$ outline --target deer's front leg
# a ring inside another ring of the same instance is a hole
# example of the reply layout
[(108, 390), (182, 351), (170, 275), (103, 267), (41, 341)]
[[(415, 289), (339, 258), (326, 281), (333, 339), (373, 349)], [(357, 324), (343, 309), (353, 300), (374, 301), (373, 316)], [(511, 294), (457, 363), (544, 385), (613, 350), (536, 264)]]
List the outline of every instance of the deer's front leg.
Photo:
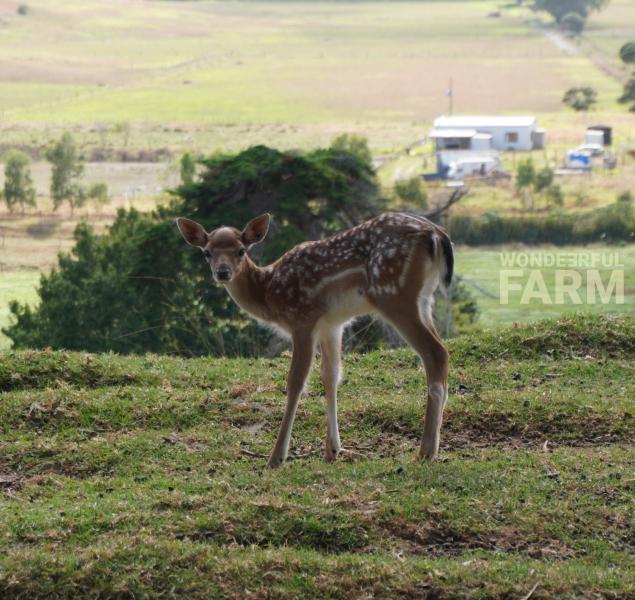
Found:
[(293, 354), (287, 381), (287, 404), (282, 422), (275, 445), (270, 457), (268, 465), (271, 468), (278, 468), (287, 457), (292, 427), (300, 395), (310, 370), (314, 354), (314, 341), (311, 334), (293, 334)]
[(327, 402), (327, 433), (325, 447), (325, 456), (327, 460), (332, 461), (336, 459), (341, 447), (337, 417), (337, 387), (339, 382), (341, 365), (341, 342), (342, 330), (339, 326), (336, 330), (326, 332), (320, 337), (321, 359), (321, 374)]

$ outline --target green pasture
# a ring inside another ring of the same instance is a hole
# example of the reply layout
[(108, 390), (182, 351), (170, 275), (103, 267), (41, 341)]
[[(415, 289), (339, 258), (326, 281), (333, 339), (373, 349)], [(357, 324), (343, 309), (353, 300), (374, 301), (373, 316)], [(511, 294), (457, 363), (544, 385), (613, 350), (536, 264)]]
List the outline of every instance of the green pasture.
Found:
[[(38, 299), (36, 290), (40, 279), (40, 273), (36, 271), (23, 271), (19, 272), (0, 272), (0, 329), (6, 326), (10, 323), (9, 301), (16, 300), (34, 305)], [(10, 340), (0, 332), (0, 351), (8, 349), (10, 345)]]
[(323, 391), (315, 370), (307, 395), (300, 402), (288, 463), (275, 472), (264, 469), (281, 417), (288, 359), (184, 359), (35, 351), (0, 354), (0, 594), (3, 599), (94, 598), (420, 598), (631, 598), (635, 593), (634, 551), (633, 419), (635, 331), (632, 319), (580, 317), (450, 341), (450, 396), (445, 412), (440, 459), (433, 464), (415, 461), (424, 410), (424, 377), (409, 349), (345, 356), (345, 377), (340, 391), (339, 414), (344, 451), (334, 464), (322, 460), (325, 421)]
[[(546, 318), (556, 317), (576, 312), (587, 314), (599, 314), (620, 313), (635, 315), (635, 246), (605, 246), (593, 245), (588, 247), (529, 247), (473, 248), (459, 247), (455, 252), (457, 273), (465, 282), (477, 301), (480, 310), (479, 325), (485, 327), (496, 327), (517, 322), (526, 322)], [(613, 293), (608, 303), (604, 303), (599, 293), (591, 294), (596, 303), (588, 303), (587, 289), (590, 283), (594, 293), (593, 278), (589, 271), (598, 269), (604, 290), (609, 284), (614, 270), (624, 279), (624, 304), (618, 304)], [(558, 270), (573, 270), (580, 274), (581, 284), (576, 290), (578, 296), (563, 293), (563, 303), (558, 303), (556, 292), (556, 274)], [(565, 262), (565, 266), (525, 266), (516, 259), (509, 258), (514, 253), (537, 259), (553, 256)], [(505, 282), (522, 286), (522, 290), (509, 290), (508, 304), (501, 304), (501, 287)], [(522, 298), (527, 286), (536, 293), (534, 298)], [(519, 269), (523, 274), (506, 277), (505, 271)], [(540, 280), (544, 283), (547, 294), (538, 294)], [(538, 271), (539, 275), (531, 275), (531, 271)], [(583, 304), (575, 304), (579, 298)], [(599, 261), (593, 267), (593, 260)]]
[[(546, 127), (574, 127), (581, 117), (564, 112), (560, 100), (564, 89), (575, 84), (592, 84), (599, 92), (598, 110), (608, 119), (621, 119), (624, 109), (615, 103), (621, 86), (583, 55), (567, 55), (527, 22), (532, 15), (523, 9), (504, 9), (500, 18), (487, 18), (499, 5), (491, 1), (461, 2), (461, 19), (456, 18), (457, 2), (170, 2), (107, 4), (96, 0), (61, 2), (34, 0), (26, 17), (6, 12), (0, 38), (3, 78), (0, 94), (0, 108), (6, 140), (32, 138), (33, 127), (48, 134), (61, 124), (82, 126), (86, 139), (99, 138), (101, 123), (130, 122), (133, 126), (131, 138), (134, 147), (164, 143), (207, 148), (242, 147), (273, 136), (292, 145), (311, 146), (344, 130), (360, 130), (382, 149), (416, 140), (434, 117), (447, 111), (446, 87), (450, 76), (454, 78), (455, 112), (533, 112), (544, 118)], [(618, 2), (590, 20), (590, 30), (599, 40), (612, 35), (620, 19), (635, 15), (635, 9)], [(628, 137), (628, 130), (616, 126), (616, 137)]]

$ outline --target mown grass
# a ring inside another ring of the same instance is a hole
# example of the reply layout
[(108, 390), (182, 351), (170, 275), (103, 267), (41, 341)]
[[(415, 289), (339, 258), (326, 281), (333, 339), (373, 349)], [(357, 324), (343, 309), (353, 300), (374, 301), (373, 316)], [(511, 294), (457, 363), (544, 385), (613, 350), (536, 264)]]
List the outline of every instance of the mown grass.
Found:
[[(8, 325), (11, 320), (9, 307), (9, 303), (14, 300), (31, 304), (35, 304), (38, 298), (36, 289), (40, 278), (40, 273), (36, 271), (24, 271), (0, 273), (0, 329)], [(10, 341), (5, 335), (0, 332), (0, 351), (10, 348)]]
[[(528, 247), (520, 245), (516, 247), (511, 246), (480, 248), (459, 247), (456, 251), (456, 273), (462, 278), (478, 304), (480, 313), (477, 324), (484, 327), (503, 326), (516, 322), (525, 322), (580, 312), (591, 314), (622, 313), (635, 316), (635, 249), (632, 245), (614, 246), (600, 245), (553, 247), (544, 246)], [(593, 293), (588, 297), (588, 287), (592, 277), (588, 272), (598, 270), (604, 287), (608, 285), (614, 271), (623, 274), (623, 303), (614, 292), (607, 303), (603, 302), (599, 293)], [(556, 273), (568, 269), (580, 274), (581, 284), (576, 290), (582, 304), (574, 304), (578, 299), (565, 295), (560, 299), (557, 294)], [(533, 267), (529, 265), (520, 267), (518, 262), (504, 263), (513, 255), (525, 255), (536, 258), (553, 257), (569, 261), (567, 266), (558, 265)], [(528, 280), (534, 271), (539, 271), (547, 293), (543, 297), (523, 300), (523, 295), (528, 288), (533, 289)], [(509, 291), (508, 304), (501, 304), (501, 292), (508, 280), (510, 284), (522, 286), (519, 290)], [(516, 269), (522, 271), (522, 275), (507, 278), (504, 272)], [(594, 267), (591, 260), (598, 260)], [(589, 261), (587, 266), (583, 263), (585, 259)]]
[(450, 391), (439, 462), (425, 465), (414, 460), (423, 415), (423, 377), (411, 352), (404, 350), (347, 356), (340, 400), (340, 421), (345, 452), (334, 465), (321, 459), (325, 423), (321, 384), (316, 376), (298, 411), (290, 463), (273, 472), (263, 469), (282, 414), (287, 359), (184, 359), (151, 356), (127, 357), (44, 351), (4, 353), (0, 359), (0, 596), (4, 598), (253, 597), (521, 597), (537, 585), (532, 597), (632, 597), (635, 591), (632, 563), (635, 515), (633, 470), (635, 322), (627, 317), (574, 317), (453, 340)]

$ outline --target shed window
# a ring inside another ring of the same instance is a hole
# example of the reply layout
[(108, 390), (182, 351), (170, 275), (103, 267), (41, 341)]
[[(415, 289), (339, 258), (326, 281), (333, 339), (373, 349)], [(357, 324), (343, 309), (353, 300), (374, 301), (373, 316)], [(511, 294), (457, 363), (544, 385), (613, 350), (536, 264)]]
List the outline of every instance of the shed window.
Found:
[(518, 133), (516, 132), (506, 132), (505, 135), (505, 139), (506, 143), (517, 143), (518, 141)]

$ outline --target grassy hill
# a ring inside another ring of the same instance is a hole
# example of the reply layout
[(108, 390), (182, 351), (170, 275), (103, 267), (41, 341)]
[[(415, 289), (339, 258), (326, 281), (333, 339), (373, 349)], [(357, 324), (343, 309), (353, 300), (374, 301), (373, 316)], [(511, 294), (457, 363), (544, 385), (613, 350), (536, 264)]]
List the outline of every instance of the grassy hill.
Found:
[[(273, 139), (283, 147), (313, 147), (328, 142), (341, 131), (352, 129), (368, 136), (375, 149), (398, 148), (421, 138), (432, 119), (448, 110), (445, 90), (453, 77), (457, 113), (536, 113), (550, 131), (548, 143), (579, 143), (584, 124), (598, 119), (563, 111), (561, 96), (570, 85), (591, 85), (598, 90), (602, 120), (613, 124), (616, 143), (632, 136), (633, 128), (625, 108), (617, 104), (622, 85), (589, 57), (596, 53), (612, 65), (617, 61), (614, 46), (629, 40), (635, 11), (630, 0), (613, 0), (606, 10), (591, 17), (583, 47), (567, 44), (567, 51), (530, 23), (538, 14), (508, 5), (498, 18), (487, 17), (501, 5), (491, 0), (416, 2), (146, 2), (139, 0), (116, 0), (106, 3), (96, 0), (30, 0), (27, 16), (17, 15), (13, 1), (0, 8), (0, 109), (3, 144), (21, 143), (35, 148), (73, 125), (75, 134), (89, 146), (134, 148), (235, 149)], [(114, 124), (132, 126), (117, 129)]]
[(522, 597), (534, 589), (532, 597), (635, 597), (634, 548), (635, 321), (626, 317), (571, 317), (452, 341), (450, 391), (439, 462), (424, 465), (414, 460), (423, 415), (423, 377), (411, 352), (404, 350), (347, 356), (339, 410), (345, 452), (335, 465), (321, 459), (325, 423), (321, 386), (316, 377), (300, 406), (292, 446), (292, 461), (276, 472), (263, 470), (281, 417), (288, 356), (273, 360), (221, 360), (76, 354), (52, 351), (3, 353), (0, 361), (0, 598), (90, 598), (329, 597)]

